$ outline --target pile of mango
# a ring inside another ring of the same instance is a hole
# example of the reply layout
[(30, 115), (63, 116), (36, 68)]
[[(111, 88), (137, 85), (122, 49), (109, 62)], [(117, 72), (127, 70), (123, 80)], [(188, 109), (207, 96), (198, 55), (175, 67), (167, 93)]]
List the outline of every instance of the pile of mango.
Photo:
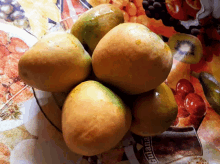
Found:
[(168, 45), (156, 34), (143, 25), (138, 23), (125, 23), (122, 11), (118, 8), (111, 4), (103, 4), (95, 7), (82, 14), (72, 27), (70, 33), (66, 32), (55, 32), (47, 34), (32, 47), (20, 58), (18, 66), (19, 74), (20, 78), (27, 84), (41, 90), (51, 92), (69, 92), (62, 107), (62, 129), (64, 140), (69, 148), (74, 152), (78, 154), (89, 156), (100, 154), (113, 148), (120, 142), (129, 130), (137, 135), (146, 136), (151, 136), (160, 134), (166, 130), (176, 120), (178, 108), (172, 91), (164, 82), (169, 74), (172, 66), (173, 58), (171, 51)]

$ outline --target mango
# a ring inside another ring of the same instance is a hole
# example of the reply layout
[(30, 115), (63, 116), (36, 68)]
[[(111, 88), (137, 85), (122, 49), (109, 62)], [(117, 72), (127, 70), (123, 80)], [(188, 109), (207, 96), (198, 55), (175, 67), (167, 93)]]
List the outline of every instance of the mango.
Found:
[(92, 64), (93, 70), (96, 76), (99, 80), (103, 82), (108, 83), (118, 88), (123, 92), (132, 95), (143, 93), (156, 88), (158, 86), (165, 81), (171, 69), (173, 63), (173, 59), (171, 51), (168, 45), (156, 34), (151, 31), (145, 26), (141, 24), (137, 23), (122, 23), (109, 31), (100, 41), (96, 47), (93, 53), (92, 58)]
[(162, 133), (168, 129), (175, 120), (177, 116), (178, 111), (178, 107), (173, 94), (172, 90), (164, 83), (160, 85), (155, 89), (145, 93), (140, 94), (133, 103), (132, 114), (134, 118), (132, 122), (131, 128), (130, 130), (134, 133), (141, 136), (153, 136), (158, 135)]
[(79, 39), (79, 40), (87, 49), (90, 54), (91, 55), (101, 38), (107, 33), (114, 27), (124, 22), (124, 17), (122, 11), (118, 8), (111, 4), (101, 4), (87, 11), (81, 15), (73, 25), (71, 29), (71, 34), (72, 34)]
[(82, 82), (78, 85), (70, 92), (65, 101), (62, 110), (62, 129), (64, 140), (69, 148), (74, 152), (81, 155), (91, 156), (99, 154), (107, 151), (114, 148), (122, 139), (128, 131), (130, 127), (132, 118), (130, 109), (124, 103), (121, 98), (108, 88), (102, 84), (96, 81), (90, 80)]
[(40, 40), (32, 47), (27, 51), (24, 54), (20, 59), (18, 65), (19, 77), (27, 84), (40, 90), (51, 92), (65, 92), (71, 90), (73, 87), (87, 78), (91, 72), (91, 58), (78, 39), (71, 34), (64, 32), (54, 32), (47, 35)]

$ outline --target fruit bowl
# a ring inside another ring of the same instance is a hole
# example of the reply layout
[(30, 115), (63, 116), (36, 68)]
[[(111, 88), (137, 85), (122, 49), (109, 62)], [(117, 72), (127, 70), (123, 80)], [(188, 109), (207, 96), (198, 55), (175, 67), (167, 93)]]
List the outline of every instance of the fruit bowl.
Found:
[[(179, 160), (183, 161), (188, 160), (192, 160), (191, 156), (195, 156), (200, 157), (203, 155), (201, 142), (194, 127), (193, 126), (183, 127), (178, 127), (172, 126), (160, 135), (155, 136), (151, 137), (142, 137), (129, 132), (126, 135), (117, 146), (109, 151), (102, 154), (98, 156), (93, 156), (89, 157), (85, 156), (82, 157), (83, 159), (95, 162), (97, 159), (102, 160), (107, 162), (111, 161), (116, 162), (116, 158), (114, 156), (111, 160), (108, 156), (111, 156), (113, 152), (118, 156), (117, 158), (121, 160), (121, 162), (129, 160), (139, 162), (139, 155), (143, 153), (151, 152), (155, 154), (155, 159), (166, 162), (174, 162)], [(39, 106), (41, 111), (45, 118), (51, 126), (49, 127), (54, 129), (53, 133), (46, 135), (58, 135), (62, 134), (61, 125), (61, 112), (64, 101), (68, 94), (63, 92), (57, 93), (47, 92), (34, 89), (34, 95)], [(148, 139), (151, 143), (152, 141), (151, 146), (154, 151), (147, 149), (143, 150), (148, 144)], [(64, 142), (63, 140), (59, 140), (55, 137), (52, 138), (58, 142)], [(171, 153), (171, 149), (176, 149), (175, 153)], [(135, 158), (134, 160), (130, 155), (134, 156)], [(53, 112), (49, 111), (53, 108)], [(162, 139), (165, 142), (161, 142)], [(193, 147), (190, 145), (194, 145)], [(170, 152), (169, 154), (166, 153)]]

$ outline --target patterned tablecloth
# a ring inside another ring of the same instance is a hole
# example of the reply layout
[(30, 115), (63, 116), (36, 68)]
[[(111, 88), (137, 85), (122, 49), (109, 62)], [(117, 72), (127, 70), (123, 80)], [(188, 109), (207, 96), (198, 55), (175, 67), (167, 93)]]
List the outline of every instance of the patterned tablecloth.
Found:
[[(220, 91), (220, 6), (219, 0), (144, 0), (40, 0), (0, 0), (0, 164), (113, 164), (117, 163), (122, 164), (175, 163), (180, 164), (215, 164), (220, 163)], [(76, 154), (69, 150), (63, 140), (61, 125), (61, 107), (67, 93), (51, 93), (38, 90), (27, 85), (19, 78), (17, 65), (20, 57), (41, 38), (48, 33), (55, 31), (64, 31), (68, 32), (72, 25), (82, 13), (101, 3), (110, 3), (117, 6), (123, 11), (124, 17), (126, 22), (135, 22), (143, 24), (156, 33), (166, 42), (177, 33), (185, 33), (196, 36), (202, 44), (203, 55), (200, 60), (195, 63), (191, 63), (179, 57), (179, 54), (174, 55), (173, 66), (170, 74), (165, 82), (172, 89), (178, 105), (178, 116), (176, 120), (169, 129), (160, 135), (151, 137), (141, 137), (128, 132), (121, 142), (114, 149), (96, 156), (89, 157)], [(195, 103), (199, 100), (204, 104), (205, 112), (203, 116), (194, 116), (186, 114), (186, 104), (183, 103), (186, 98), (179, 94), (177, 89), (178, 85), (191, 85), (194, 89), (191, 98), (187, 97), (191, 101)], [(198, 75), (203, 71), (211, 78), (215, 78), (218, 83), (214, 88), (198, 79)]]

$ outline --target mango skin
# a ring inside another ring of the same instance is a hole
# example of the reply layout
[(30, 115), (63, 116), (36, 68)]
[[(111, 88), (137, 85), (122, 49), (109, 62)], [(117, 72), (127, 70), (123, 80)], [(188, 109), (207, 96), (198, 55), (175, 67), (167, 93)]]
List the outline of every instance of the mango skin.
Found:
[(130, 130), (134, 133), (141, 136), (153, 136), (158, 135), (162, 133), (168, 129), (171, 125), (174, 120), (176, 119), (178, 111), (178, 107), (173, 94), (172, 90), (164, 83), (160, 85), (155, 89), (145, 93), (140, 94), (136, 99), (133, 104), (132, 110), (132, 114), (134, 118), (132, 122), (131, 128)]
[(40, 40), (23, 55), (20, 59), (18, 65), (19, 76), (22, 80), (22, 81), (31, 86), (44, 91), (53, 92), (62, 92), (69, 91), (73, 87), (84, 80), (88, 77), (90, 73), (92, 68), (91, 63), (91, 58), (77, 38), (72, 35), (65, 32), (54, 32), (47, 35)]
[(83, 13), (73, 25), (70, 33), (77, 37), (81, 43), (87, 47), (88, 47), (88, 52), (91, 54), (102, 37), (109, 31), (114, 27), (120, 24), (120, 23), (124, 23), (124, 17), (122, 11), (118, 8), (111, 4), (101, 4)]
[(62, 112), (62, 129), (64, 140), (69, 148), (74, 152), (82, 155), (91, 156), (99, 154), (107, 151), (113, 148), (121, 141), (124, 136), (128, 131), (130, 127), (132, 118), (130, 110), (116, 94), (106, 87), (97, 81), (90, 80), (81, 83), (74, 88), (68, 95), (63, 107)]
[(109, 31), (100, 41), (96, 47), (93, 53), (92, 58), (92, 64), (93, 70), (97, 78), (101, 81), (112, 85), (120, 89), (121, 91), (130, 95), (134, 95), (146, 92), (151, 90), (155, 88), (165, 81), (169, 74), (172, 67), (173, 61), (173, 57), (170, 49), (168, 45), (156, 34), (151, 31), (145, 26), (141, 24), (135, 23), (122, 23)]

